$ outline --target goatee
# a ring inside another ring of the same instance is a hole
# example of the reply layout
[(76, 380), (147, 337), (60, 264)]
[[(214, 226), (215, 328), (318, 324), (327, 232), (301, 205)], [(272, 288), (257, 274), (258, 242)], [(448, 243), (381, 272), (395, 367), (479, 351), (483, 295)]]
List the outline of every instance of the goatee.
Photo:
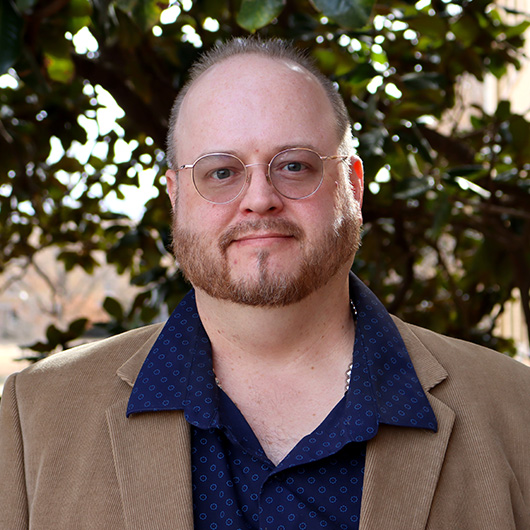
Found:
[[(294, 223), (282, 218), (270, 218), (243, 222), (227, 228), (220, 236), (216, 246), (209, 246), (204, 235), (181, 227), (174, 215), (173, 226), (173, 251), (183, 274), (194, 287), (202, 290), (212, 297), (252, 306), (273, 307), (284, 306), (298, 302), (327, 283), (345, 263), (352, 260), (360, 242), (360, 216), (358, 202), (339, 196), (335, 221), (327, 230), (323, 230), (316, 241), (309, 241), (303, 229)], [(299, 245), (301, 254), (300, 263), (294, 271), (286, 272), (271, 271), (269, 250), (258, 250), (256, 262), (257, 274), (232, 279), (227, 252), (231, 243), (239, 237), (253, 233), (273, 232), (292, 237)]]

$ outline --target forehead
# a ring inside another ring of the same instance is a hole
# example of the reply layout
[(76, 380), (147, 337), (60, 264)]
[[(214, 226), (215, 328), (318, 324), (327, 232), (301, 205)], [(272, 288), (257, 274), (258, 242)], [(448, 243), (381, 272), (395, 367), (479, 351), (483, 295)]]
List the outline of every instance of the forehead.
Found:
[(327, 149), (338, 141), (333, 110), (324, 89), (315, 77), (299, 65), (286, 60), (274, 59), (253, 54), (231, 57), (210, 68), (195, 81), (183, 101), (177, 121), (177, 153), (195, 156), (214, 150), (241, 150), (273, 148), (275, 143), (280, 147), (288, 145), (310, 145), (316, 148)]

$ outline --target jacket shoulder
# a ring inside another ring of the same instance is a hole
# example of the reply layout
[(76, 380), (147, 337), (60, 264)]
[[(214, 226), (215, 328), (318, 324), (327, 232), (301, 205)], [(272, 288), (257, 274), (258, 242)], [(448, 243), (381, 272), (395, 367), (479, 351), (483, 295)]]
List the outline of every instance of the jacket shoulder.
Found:
[(530, 367), (506, 355), (464, 340), (452, 338), (402, 321), (393, 317), (408, 350), (420, 380), (432, 379), (426, 391), (442, 382), (440, 390), (451, 390), (454, 398), (460, 396), (479, 401), (482, 396), (490, 404), (497, 396), (500, 402), (513, 404), (519, 409), (524, 402), (530, 407), (530, 395), (527, 390), (530, 386)]
[(117, 371), (124, 363), (136, 357), (139, 370), (144, 360), (163, 327), (163, 324), (154, 324), (129, 331), (104, 339), (91, 342), (61, 352), (55, 353), (16, 374), (17, 386), (20, 391), (25, 391), (29, 394), (36, 394), (40, 393), (47, 395), (53, 387), (54, 393), (59, 393), (63, 387), (67, 387), (71, 392), (76, 386), (81, 393), (84, 387), (88, 390), (92, 385), (103, 387), (116, 378)]
[(400, 331), (406, 330), (418, 340), (439, 360), (451, 364), (456, 363), (460, 366), (465, 366), (469, 364), (475, 366), (477, 361), (486, 367), (497, 368), (501, 367), (505, 370), (514, 370), (523, 374), (523, 376), (530, 377), (530, 368), (506, 355), (480, 345), (460, 339), (449, 337), (418, 326), (406, 323), (394, 317), (394, 319)]

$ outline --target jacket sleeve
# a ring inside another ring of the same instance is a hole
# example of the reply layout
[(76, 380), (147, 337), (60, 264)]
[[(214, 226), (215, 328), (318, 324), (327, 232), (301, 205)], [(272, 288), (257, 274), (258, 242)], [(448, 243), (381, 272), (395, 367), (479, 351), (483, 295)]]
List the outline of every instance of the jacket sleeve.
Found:
[(24, 467), (24, 452), (22, 432), (18, 409), (16, 390), (16, 373), (6, 381), (0, 405), (0, 530), (25, 530), (29, 529), (28, 512), (28, 503)]

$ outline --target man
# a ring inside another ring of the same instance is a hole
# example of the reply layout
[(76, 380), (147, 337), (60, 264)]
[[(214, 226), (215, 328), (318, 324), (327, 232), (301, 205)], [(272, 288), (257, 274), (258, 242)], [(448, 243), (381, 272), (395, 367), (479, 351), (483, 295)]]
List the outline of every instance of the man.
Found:
[(173, 110), (169, 138), (167, 183), (173, 209), (174, 250), (181, 267), (194, 287), (164, 325), (151, 326), (51, 357), (10, 379), (5, 386), (0, 427), (2, 469), (0, 529), (222, 529), (226, 528), (295, 529), (530, 529), (530, 460), (526, 447), (530, 438), (530, 371), (516, 362), (472, 344), (449, 339), (391, 318), (373, 294), (349, 272), (360, 239), (363, 166), (354, 153), (345, 107), (332, 85), (295, 51), (280, 41), (235, 40), (214, 50), (195, 67)]

